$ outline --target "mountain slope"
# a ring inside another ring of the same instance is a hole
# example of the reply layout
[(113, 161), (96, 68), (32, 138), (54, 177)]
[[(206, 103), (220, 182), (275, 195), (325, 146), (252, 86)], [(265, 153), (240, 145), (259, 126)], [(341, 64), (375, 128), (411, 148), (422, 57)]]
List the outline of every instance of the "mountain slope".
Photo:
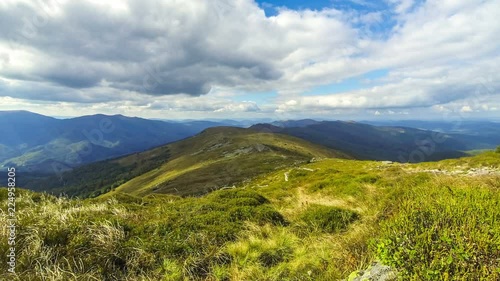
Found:
[(350, 158), (347, 155), (300, 139), (285, 135), (259, 132), (254, 130), (230, 127), (218, 127), (208, 129), (193, 137), (147, 151), (112, 160), (91, 164), (77, 168), (70, 172), (64, 173), (60, 178), (54, 176), (47, 179), (28, 182), (25, 186), (32, 189), (81, 196), (96, 195), (114, 189), (110, 194), (123, 193), (142, 196), (152, 193), (166, 193), (180, 195), (200, 195), (218, 189), (240, 183), (271, 171), (309, 161), (314, 158), (326, 158), (335, 157)]
[(264, 173), (290, 165), (308, 161), (315, 157), (336, 157), (345, 155), (306, 142), (295, 138), (274, 134), (255, 132), (251, 130), (227, 127), (210, 128), (197, 136), (168, 146), (172, 153), (170, 161), (161, 167), (134, 179), (117, 188), (115, 192), (123, 192), (135, 195), (143, 195), (153, 192), (183, 195), (202, 194), (226, 186), (230, 186), (239, 182), (247, 180)]
[(80, 165), (141, 151), (191, 136), (209, 127), (222, 125), (221, 123), (209, 122), (189, 122), (185, 123), (167, 122), (127, 117), (120, 115), (109, 116), (103, 115), (94, 115), (68, 119), (57, 119), (25, 111), (5, 111), (0, 113), (0, 126), (8, 133), (0, 138), (0, 167), (13, 166), (18, 167), (20, 171), (49, 173), (65, 171)]
[[(156, 194), (140, 197), (123, 194), (104, 198), (70, 199), (16, 189), (17, 227), (22, 230), (17, 233), (16, 253), (23, 258), (16, 261), (17, 280), (283, 280), (356, 280), (360, 269), (377, 261), (396, 269), (400, 280), (500, 280), (500, 241), (498, 235), (500, 231), (500, 189), (500, 153), (489, 152), (473, 157), (418, 164), (407, 164), (339, 159), (327, 159), (281, 169), (262, 176), (231, 189), (219, 190), (202, 197), (185, 197)], [(8, 210), (8, 188), (0, 188), (0, 207)], [(7, 263), (0, 263), (0, 280), (12, 280)], [(10, 246), (7, 239), (0, 239), (0, 249), (8, 253)], [(0, 224), (7, 225), (10, 217), (0, 215)]]
[(252, 128), (290, 135), (348, 153), (359, 159), (384, 160), (403, 162), (414, 162), (431, 161), (465, 156), (467, 150), (493, 148), (498, 144), (498, 140), (479, 138), (475, 136), (456, 134), (448, 134), (405, 127), (374, 126), (355, 122), (331, 121), (325, 121), (297, 127), (278, 127), (271, 124), (256, 124)]

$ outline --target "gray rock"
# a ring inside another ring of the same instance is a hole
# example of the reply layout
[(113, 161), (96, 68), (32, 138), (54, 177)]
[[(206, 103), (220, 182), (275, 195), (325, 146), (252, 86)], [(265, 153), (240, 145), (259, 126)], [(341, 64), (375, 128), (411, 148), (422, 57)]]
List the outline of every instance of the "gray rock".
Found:
[(345, 281), (393, 281), (397, 280), (397, 271), (394, 269), (388, 266), (375, 262), (369, 267), (365, 270), (361, 270), (353, 272), (349, 276)]

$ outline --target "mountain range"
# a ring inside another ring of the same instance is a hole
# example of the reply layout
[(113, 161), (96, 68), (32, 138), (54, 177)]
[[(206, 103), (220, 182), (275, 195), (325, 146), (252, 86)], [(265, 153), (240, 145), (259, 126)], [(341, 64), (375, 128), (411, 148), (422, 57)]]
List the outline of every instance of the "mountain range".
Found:
[(327, 147), (342, 151), (353, 156), (358, 159), (373, 160), (387, 160), (401, 162), (418, 162), (431, 161), (466, 156), (469, 150), (492, 149), (500, 142), (500, 125), (493, 123), (485, 123), (484, 126), (490, 126), (496, 129), (485, 130), (467, 134), (463, 134), (433, 131), (400, 126), (375, 126), (352, 121), (327, 121), (299, 120), (295, 121), (276, 122), (269, 124), (257, 124), (251, 127), (252, 129), (295, 136), (311, 142), (323, 145)]
[[(10, 112), (0, 112), (0, 125), (9, 133), (0, 139), (0, 163), (5, 167), (15, 166), (24, 175), (19, 180), (21, 185), (35, 190), (67, 194), (73, 196), (95, 196), (113, 190), (124, 191), (136, 195), (151, 193), (169, 193), (181, 195), (198, 195), (235, 184), (282, 167), (310, 161), (315, 158), (338, 158), (368, 160), (382, 160), (400, 162), (423, 162), (467, 156), (470, 150), (493, 149), (500, 141), (500, 130), (496, 123), (483, 123), (470, 125), (459, 133), (449, 125), (437, 123), (413, 123), (425, 128), (419, 129), (402, 126), (377, 126), (351, 121), (318, 121), (310, 119), (281, 121), (256, 124), (246, 129), (233, 126), (240, 124), (236, 121), (226, 120), (222, 122), (206, 121), (163, 121), (121, 116), (94, 115), (67, 119), (58, 119), (23, 111)], [(425, 129), (434, 126), (448, 129), (438, 132)]]

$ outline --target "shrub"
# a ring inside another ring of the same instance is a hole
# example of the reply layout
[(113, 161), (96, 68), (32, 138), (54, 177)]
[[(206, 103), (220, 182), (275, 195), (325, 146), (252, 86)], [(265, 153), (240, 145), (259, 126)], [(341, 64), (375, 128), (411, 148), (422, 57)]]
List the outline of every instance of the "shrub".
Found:
[[(214, 200), (219, 200), (230, 201), (227, 199), (252, 199), (252, 202), (258, 202), (258, 205), (269, 203), (269, 200), (267, 199), (263, 196), (254, 191), (250, 190), (238, 189), (232, 189), (228, 190), (224, 190), (215, 192), (209, 195), (208, 198)], [(238, 203), (234, 201), (233, 201), (231, 202)], [(254, 204), (256, 203), (251, 203)]]

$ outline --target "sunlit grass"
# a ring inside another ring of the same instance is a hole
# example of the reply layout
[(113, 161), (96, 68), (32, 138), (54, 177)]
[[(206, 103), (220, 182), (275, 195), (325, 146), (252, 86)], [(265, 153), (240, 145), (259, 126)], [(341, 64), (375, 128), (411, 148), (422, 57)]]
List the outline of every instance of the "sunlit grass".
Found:
[[(397, 268), (404, 280), (499, 280), (500, 238), (499, 175), (455, 176), (425, 172), (431, 169), (453, 170), (459, 167), (498, 167), (500, 155), (492, 151), (475, 157), (412, 165), (332, 159), (286, 167), (260, 176), (233, 189), (217, 191), (201, 197), (182, 197), (154, 193), (145, 197), (116, 193), (112, 196), (85, 200), (60, 198), (17, 189), (18, 243), (16, 247), (18, 255), (17, 277), (5, 275), (7, 264), (0, 263), (1, 277), (16, 280), (339, 280), (377, 260)], [(1, 229), (0, 251), (7, 252), (7, 229)], [(6, 189), (1, 189), (0, 196), (2, 210), (6, 209)], [(3, 210), (0, 223), (5, 226), (6, 216)], [(283, 176), (288, 173), (288, 182)]]

